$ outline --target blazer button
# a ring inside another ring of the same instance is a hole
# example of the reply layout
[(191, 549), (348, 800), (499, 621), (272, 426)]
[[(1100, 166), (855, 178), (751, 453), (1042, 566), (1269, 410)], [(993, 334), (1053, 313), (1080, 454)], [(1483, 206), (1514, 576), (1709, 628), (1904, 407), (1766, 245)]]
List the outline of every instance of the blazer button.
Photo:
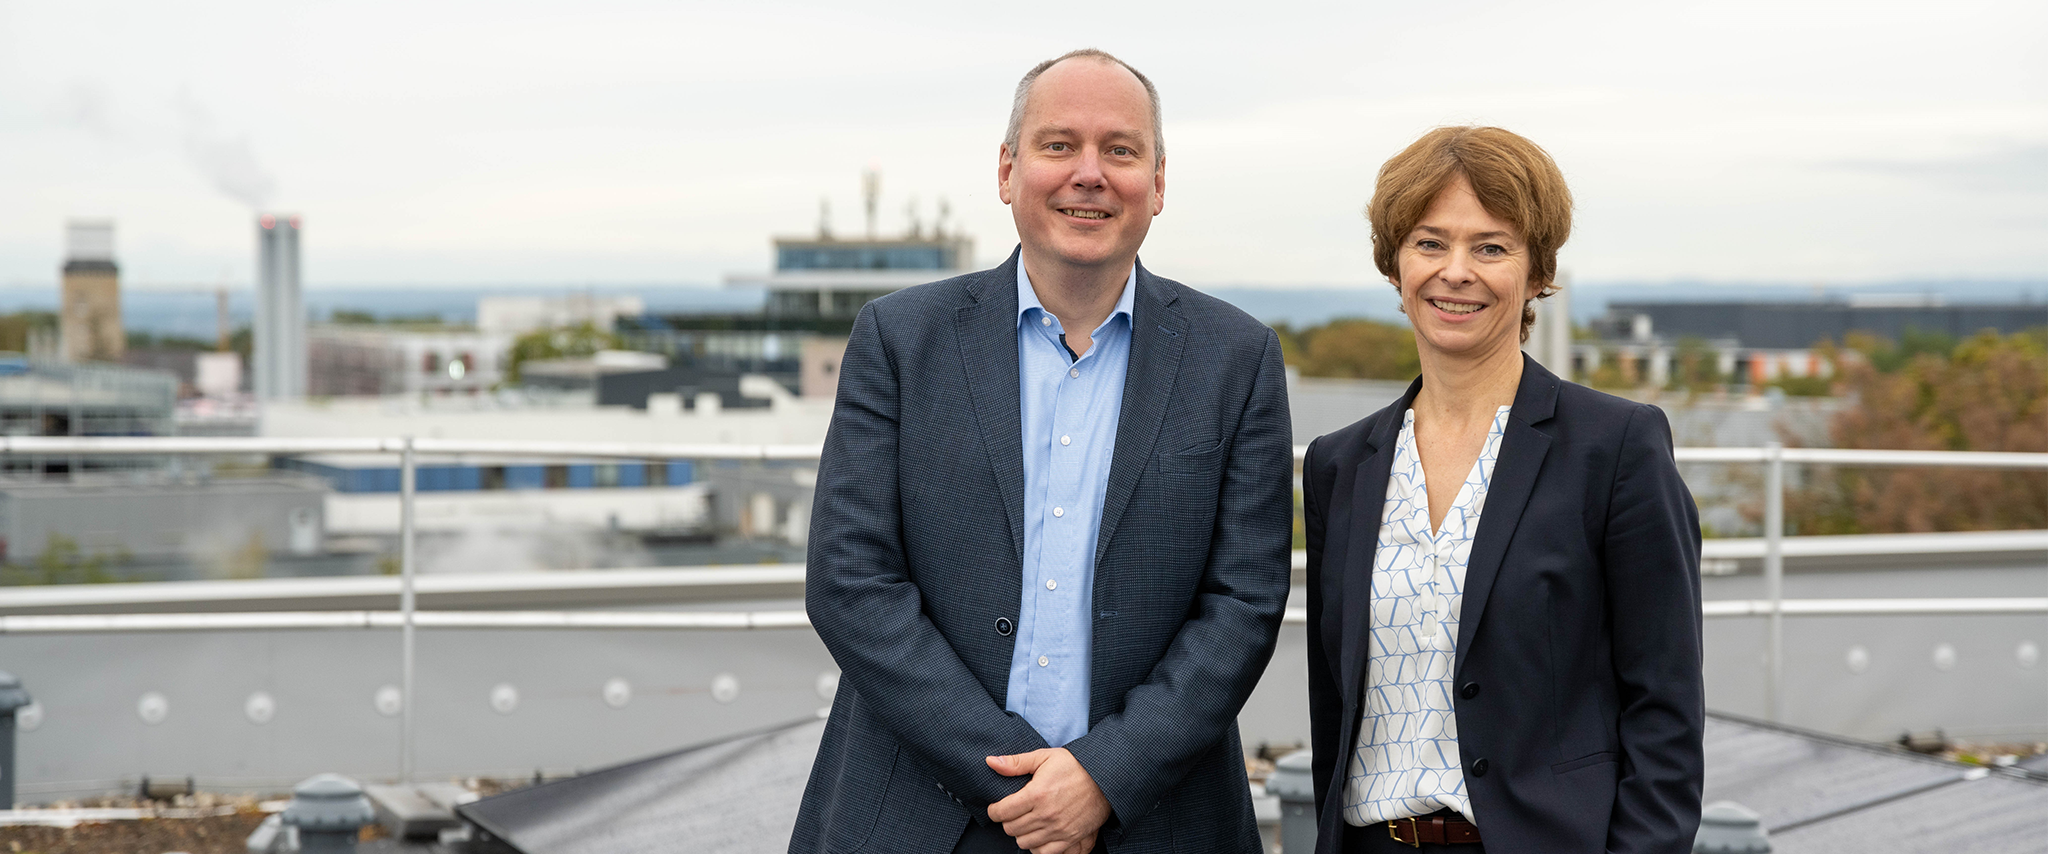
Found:
[(1460, 697), (1464, 699), (1474, 699), (1480, 692), (1480, 685), (1475, 682), (1467, 682), (1460, 689)]
[(1473, 777), (1483, 777), (1487, 772), (1489, 765), (1488, 760), (1484, 758), (1479, 758), (1473, 762), (1470, 768), (1470, 772)]
[(1002, 636), (1011, 636), (1013, 629), (1013, 625), (1010, 619), (1006, 618), (999, 618), (995, 624), (997, 633)]

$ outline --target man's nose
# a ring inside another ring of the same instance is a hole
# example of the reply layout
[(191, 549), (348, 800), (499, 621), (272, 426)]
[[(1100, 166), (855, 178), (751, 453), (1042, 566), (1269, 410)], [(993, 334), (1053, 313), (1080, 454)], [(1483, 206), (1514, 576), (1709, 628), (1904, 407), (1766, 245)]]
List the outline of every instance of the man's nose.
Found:
[(1076, 169), (1072, 179), (1076, 189), (1093, 190), (1102, 188), (1105, 182), (1099, 153), (1085, 148), (1076, 162)]

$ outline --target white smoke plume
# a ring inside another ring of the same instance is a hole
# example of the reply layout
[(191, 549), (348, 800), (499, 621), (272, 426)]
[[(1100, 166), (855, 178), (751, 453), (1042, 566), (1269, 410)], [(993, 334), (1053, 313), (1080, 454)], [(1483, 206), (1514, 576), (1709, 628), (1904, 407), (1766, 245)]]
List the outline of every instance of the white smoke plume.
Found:
[(256, 156), (248, 134), (231, 136), (218, 131), (210, 113), (189, 94), (181, 92), (178, 99), (179, 111), (184, 120), (184, 149), (191, 163), (217, 189), (227, 196), (253, 209), (267, 208), (276, 193), (277, 181)]

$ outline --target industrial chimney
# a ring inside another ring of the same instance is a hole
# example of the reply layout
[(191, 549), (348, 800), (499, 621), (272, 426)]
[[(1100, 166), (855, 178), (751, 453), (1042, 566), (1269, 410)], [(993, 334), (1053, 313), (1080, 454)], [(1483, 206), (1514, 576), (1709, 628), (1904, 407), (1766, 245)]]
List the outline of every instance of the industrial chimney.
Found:
[(304, 397), (307, 381), (306, 323), (301, 294), (300, 269), (300, 217), (286, 214), (262, 214), (258, 219), (259, 252), (252, 356), (254, 388), (258, 400), (294, 400)]

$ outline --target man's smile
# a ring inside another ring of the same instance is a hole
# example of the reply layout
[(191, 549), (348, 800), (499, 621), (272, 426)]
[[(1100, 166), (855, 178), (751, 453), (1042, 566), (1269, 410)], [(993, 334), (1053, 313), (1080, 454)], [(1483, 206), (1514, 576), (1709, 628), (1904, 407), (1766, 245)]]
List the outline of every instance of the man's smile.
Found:
[(1102, 211), (1075, 209), (1059, 209), (1059, 212), (1066, 215), (1086, 219), (1106, 219), (1110, 217), (1109, 212)]

